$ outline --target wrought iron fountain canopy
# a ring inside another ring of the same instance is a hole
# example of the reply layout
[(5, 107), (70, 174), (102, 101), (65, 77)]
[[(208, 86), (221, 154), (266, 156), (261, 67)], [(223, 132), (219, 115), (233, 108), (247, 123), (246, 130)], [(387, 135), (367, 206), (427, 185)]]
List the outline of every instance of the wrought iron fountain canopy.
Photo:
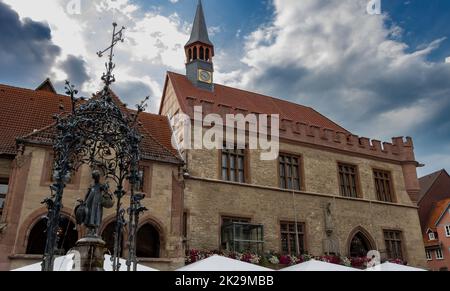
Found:
[(120, 267), (119, 258), (121, 251), (120, 239), (126, 222), (124, 217), (125, 211), (122, 207), (122, 198), (127, 194), (124, 185), (127, 180), (130, 185), (130, 207), (128, 211), (130, 215), (130, 255), (127, 262), (128, 270), (137, 265), (137, 260), (135, 254), (136, 243), (135, 236), (139, 214), (146, 210), (141, 206), (142, 194), (134, 192), (140, 182), (139, 169), (139, 162), (141, 158), (140, 145), (142, 138), (139, 129), (138, 115), (146, 109), (148, 97), (137, 107), (137, 111), (132, 111), (122, 107), (114, 102), (115, 97), (109, 86), (116, 81), (112, 73), (115, 67), (113, 62), (114, 48), (119, 42), (123, 42), (123, 35), (124, 27), (116, 32), (117, 24), (114, 23), (112, 41), (110, 46), (102, 52), (97, 53), (100, 58), (108, 51), (109, 55), (106, 65), (106, 71), (101, 78), (104, 84), (103, 89), (88, 100), (76, 97), (78, 91), (66, 80), (66, 94), (71, 97), (72, 105), (70, 112), (63, 112), (55, 116), (56, 122), (56, 137), (53, 145), (54, 153), (54, 183), (51, 187), (52, 196), (44, 201), (48, 209), (47, 241), (42, 266), (43, 271), (52, 271), (58, 236), (57, 231), (61, 217), (62, 201), (66, 184), (74, 173), (83, 165), (88, 165), (93, 169), (100, 171), (106, 179), (116, 184), (114, 195), (116, 199), (116, 225), (113, 261), (113, 270), (118, 271)]

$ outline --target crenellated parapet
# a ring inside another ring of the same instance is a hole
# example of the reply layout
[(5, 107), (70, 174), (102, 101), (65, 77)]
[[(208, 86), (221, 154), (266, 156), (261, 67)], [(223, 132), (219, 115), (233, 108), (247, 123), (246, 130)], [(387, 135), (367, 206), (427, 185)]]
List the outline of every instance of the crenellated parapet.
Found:
[[(376, 158), (387, 159), (403, 163), (410, 163), (416, 165), (414, 151), (413, 141), (411, 137), (393, 137), (391, 142), (382, 142), (378, 140), (358, 136), (347, 132), (335, 130), (301, 122), (297, 122), (293, 120), (285, 118), (281, 118), (280, 123), (280, 138), (294, 142), (306, 143), (336, 150), (346, 151)], [(259, 112), (251, 112), (245, 109), (231, 106), (227, 104), (219, 104), (210, 100), (206, 100), (194, 97), (189, 97), (186, 99), (189, 112), (185, 113), (193, 118), (194, 112), (194, 107), (198, 106), (202, 107), (203, 118), (209, 114), (214, 114), (219, 115), (225, 120), (227, 114), (231, 114), (236, 115), (241, 114), (245, 116), (249, 114), (254, 114), (259, 115)], [(269, 115), (268, 120), (269, 128), (271, 123)]]
[(327, 147), (380, 158), (389, 159), (401, 162), (414, 162), (415, 160), (413, 141), (411, 137), (398, 137), (392, 138), (392, 142), (382, 142), (378, 140), (362, 137), (346, 132), (341, 132), (330, 129), (304, 123), (283, 119), (280, 123), (280, 138), (281, 138)]

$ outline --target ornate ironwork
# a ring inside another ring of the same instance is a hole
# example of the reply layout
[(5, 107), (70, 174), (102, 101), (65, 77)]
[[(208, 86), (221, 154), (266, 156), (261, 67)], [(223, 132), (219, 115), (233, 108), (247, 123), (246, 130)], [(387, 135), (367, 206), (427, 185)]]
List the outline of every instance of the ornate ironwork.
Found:
[(141, 201), (145, 198), (145, 194), (131, 194), (131, 200), (130, 207), (128, 211), (129, 213), (129, 226), (130, 230), (129, 235), (129, 254), (127, 262), (127, 270), (129, 271), (134, 270), (132, 271), (137, 271), (137, 258), (136, 247), (137, 231), (139, 223), (139, 218), (140, 214), (148, 210), (147, 208), (141, 205)]
[[(87, 164), (94, 170), (100, 171), (108, 181), (112, 181), (117, 185), (114, 194), (116, 198), (116, 228), (113, 259), (113, 270), (118, 271), (120, 267), (119, 258), (121, 249), (120, 240), (125, 222), (122, 206), (122, 199), (126, 195), (125, 184), (127, 179), (131, 187), (130, 205), (132, 209), (136, 209), (135, 203), (140, 200), (140, 196), (134, 193), (135, 186), (139, 181), (139, 171), (138, 166), (141, 155), (139, 146), (142, 139), (139, 129), (138, 115), (145, 110), (148, 97), (138, 106), (135, 113), (119, 107), (113, 100), (114, 96), (109, 87), (116, 80), (112, 73), (115, 67), (113, 62), (114, 48), (117, 43), (123, 41), (123, 27), (118, 33), (114, 22), (113, 27), (112, 45), (97, 55), (101, 56), (109, 50), (109, 61), (106, 65), (107, 72), (101, 77), (105, 88), (85, 102), (80, 98), (76, 98), (77, 91), (67, 80), (66, 85), (66, 93), (71, 97), (72, 103), (71, 113), (64, 112), (55, 116), (57, 133), (53, 147), (55, 155), (54, 168), (54, 183), (51, 187), (52, 196), (45, 201), (49, 209), (48, 218), (47, 242), (42, 267), (43, 271), (52, 271), (57, 239), (56, 233), (59, 223), (63, 196), (66, 183), (70, 180), (71, 174), (77, 171), (81, 165)], [(143, 211), (139, 205), (140, 212), (130, 211), (138, 215)], [(130, 260), (136, 263), (135, 257)], [(129, 247), (135, 249), (134, 245)]]

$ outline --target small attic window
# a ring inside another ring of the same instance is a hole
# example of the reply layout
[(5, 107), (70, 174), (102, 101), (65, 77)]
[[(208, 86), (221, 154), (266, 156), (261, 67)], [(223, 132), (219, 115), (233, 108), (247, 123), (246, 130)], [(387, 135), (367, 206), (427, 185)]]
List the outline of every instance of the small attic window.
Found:
[(435, 233), (431, 231), (428, 233), (428, 236), (430, 241), (436, 240)]

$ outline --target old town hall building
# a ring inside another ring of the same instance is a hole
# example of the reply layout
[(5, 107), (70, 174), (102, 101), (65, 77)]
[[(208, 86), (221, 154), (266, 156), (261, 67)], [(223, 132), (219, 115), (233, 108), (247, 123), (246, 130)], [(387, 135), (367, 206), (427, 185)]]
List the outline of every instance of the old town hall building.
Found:
[[(184, 251), (191, 249), (267, 252), (289, 254), (306, 253), (316, 256), (327, 254), (339, 254), (351, 257), (365, 257), (369, 250), (379, 250), (383, 259), (401, 259), (414, 266), (427, 266), (417, 206), (417, 196), (420, 190), (412, 139), (399, 137), (385, 143), (356, 136), (311, 108), (270, 97), (214, 83), (214, 65), (215, 47), (209, 38), (201, 1), (197, 8), (191, 36), (185, 47), (186, 57), (186, 74), (167, 72), (159, 116), (147, 113), (141, 116), (144, 140), (142, 147), (144, 155), (141, 167), (144, 179), (142, 191), (148, 194), (145, 203), (150, 210), (142, 219), (138, 237), (138, 255), (143, 263), (163, 269), (173, 269), (183, 263)], [(52, 125), (52, 115), (59, 110), (59, 104), (71, 102), (67, 97), (56, 94), (49, 80), (34, 90), (22, 89), (0, 84), (0, 202), (2, 213), (0, 224), (0, 269), (10, 269), (38, 260), (43, 248), (44, 220), (45, 209), (40, 203), (48, 194), (52, 166), (51, 135), (48, 130)], [(194, 119), (194, 106), (202, 106), (204, 114), (214, 113), (223, 117), (227, 114), (278, 114), (280, 118), (280, 154), (277, 160), (261, 161), (259, 150), (245, 149), (208, 150), (184, 148), (179, 136), (177, 150), (171, 144), (172, 129), (169, 122), (176, 114), (183, 113)], [(90, 169), (82, 168), (72, 179), (65, 197), (60, 245), (61, 251), (67, 251), (84, 230), (75, 228), (72, 212), (77, 199), (83, 196), (90, 182)], [(102, 233), (105, 240), (110, 243), (114, 227), (113, 212), (105, 214)], [(126, 238), (123, 243), (126, 251)]]

